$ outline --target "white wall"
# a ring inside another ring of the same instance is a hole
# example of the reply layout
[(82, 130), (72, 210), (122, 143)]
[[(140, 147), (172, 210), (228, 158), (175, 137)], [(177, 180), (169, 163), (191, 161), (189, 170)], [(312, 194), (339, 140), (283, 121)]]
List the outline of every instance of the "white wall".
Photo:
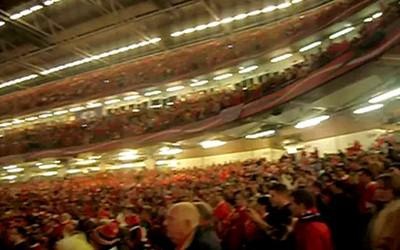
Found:
[(172, 160), (168, 162), (170, 167), (180, 168), (195, 167), (193, 166), (199, 167), (203, 167), (208, 166), (214, 164), (221, 164), (238, 161), (242, 161), (247, 159), (256, 158), (265, 158), (271, 161), (279, 159), (284, 152), (283, 150), (267, 148), (258, 150), (242, 152), (218, 155), (202, 157), (191, 158), (183, 159)]
[[(337, 153), (339, 149), (343, 150), (350, 146), (357, 140), (362, 144), (365, 149), (372, 145), (377, 137), (385, 132), (385, 130), (377, 129), (365, 131), (349, 134), (332, 137), (311, 141), (305, 142), (300, 144), (287, 146), (285, 150), (301, 149), (303, 148), (307, 151), (313, 151), (315, 147), (319, 149), (320, 154), (329, 153)], [(222, 164), (230, 162), (239, 161), (254, 158), (265, 158), (270, 161), (273, 161), (279, 159), (285, 151), (277, 149), (266, 148), (258, 150), (233, 153), (201, 157), (191, 158), (172, 160), (167, 162), (170, 167), (178, 168), (197, 167), (205, 167), (214, 164)]]
[(332, 137), (311, 141), (305, 142), (294, 146), (298, 148), (303, 148), (307, 151), (313, 151), (315, 147), (319, 149), (319, 152), (323, 154), (326, 153), (337, 153), (339, 149), (343, 150), (352, 145), (353, 145), (354, 141), (358, 140), (365, 149), (369, 148), (374, 142), (377, 137), (385, 132), (385, 130), (377, 129), (372, 129), (374, 130), (369, 130), (355, 133), (338, 136)]

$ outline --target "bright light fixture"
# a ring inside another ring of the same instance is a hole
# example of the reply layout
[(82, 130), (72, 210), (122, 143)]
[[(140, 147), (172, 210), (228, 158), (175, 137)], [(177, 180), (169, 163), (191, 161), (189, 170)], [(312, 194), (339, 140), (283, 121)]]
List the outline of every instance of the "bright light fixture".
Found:
[(302, 2), (302, 0), (292, 0), (292, 4), (294, 4)]
[(378, 12), (372, 15), (373, 20), (374, 19), (376, 19), (382, 16), (384, 14), (382, 12)]
[(324, 116), (319, 116), (308, 120), (302, 121), (296, 124), (295, 127), (300, 129), (315, 126), (321, 123), (321, 122), (326, 120), (330, 118), (330, 116), (328, 115), (322, 115)]
[(175, 155), (180, 153), (184, 151), (180, 148), (166, 147), (162, 147), (159, 152), (160, 155)]
[(11, 122), (16, 125), (23, 123), (24, 123), (24, 120), (16, 119), (15, 119)]
[(6, 123), (2, 123), (1, 122), (0, 127), (7, 127), (12, 125), (12, 123), (10, 122), (4, 122)]
[(98, 161), (94, 159), (80, 159), (78, 160), (77, 160), (75, 164), (81, 166), (89, 165), (94, 164)]
[(166, 165), (170, 167), (175, 167), (177, 166), (177, 162), (176, 159), (171, 159), (173, 160), (157, 160), (156, 163), (157, 166), (164, 166)]
[(5, 23), (4, 21), (0, 21), (0, 27), (6, 24)]
[(37, 117), (43, 119), (48, 118), (53, 116), (53, 114), (49, 113), (44, 113), (46, 114), (42, 114)]
[(22, 172), (25, 170), (22, 168), (15, 168), (11, 169), (8, 169), (7, 172), (12, 173), (17, 173)]
[(356, 27), (351, 26), (349, 27), (348, 27), (331, 35), (330, 34), (329, 39), (331, 39), (332, 40), (342, 36), (351, 32), (356, 29), (354, 28)]
[(40, 170), (41, 169), (50, 169), (57, 168), (61, 167), (57, 164), (45, 164), (38, 166)]
[(233, 76), (233, 74), (231, 73), (224, 73), (226, 74), (222, 74), (214, 77), (213, 80), (217, 81), (222, 80), (224, 80), (229, 78)]
[(179, 91), (185, 88), (184, 86), (180, 85), (179, 86), (175, 86), (167, 88), (166, 91), (168, 92), (172, 92)]
[[(290, 7), (292, 4), (289, 2), (284, 2), (276, 6), (272, 5), (264, 7), (265, 8), (252, 10), (246, 13), (240, 13), (234, 16), (229, 16), (222, 19), (218, 21), (214, 21), (206, 24), (202, 24), (192, 27), (187, 28), (183, 30), (177, 31), (170, 34), (170, 36), (174, 37), (178, 37), (186, 34), (190, 34), (196, 31), (200, 31), (226, 24), (236, 21), (240, 21), (246, 19), (246, 18), (259, 15), (263, 13), (268, 13), (273, 11), (277, 9), (284, 9)], [(302, 1), (301, 0), (294, 0), (293, 3), (297, 3)]]
[(367, 102), (371, 103), (380, 103), (380, 102), (388, 100), (395, 97), (400, 96), (400, 88), (396, 88), (398, 89), (395, 89), (385, 93), (372, 98)]
[(49, 6), (61, 0), (48, 0), (42, 3), (46, 6)]
[(277, 9), (277, 6), (271, 5), (269, 6), (268, 6), (262, 9), (261, 11), (264, 13), (272, 12), (273, 11)]
[(44, 172), (39, 174), (39, 175), (49, 177), (50, 176), (54, 176), (58, 174), (58, 172), (56, 171), (47, 171), (49, 172)]
[(305, 52), (320, 46), (322, 45), (322, 41), (318, 41), (311, 43), (299, 49), (299, 52)]
[(32, 117), (25, 118), (25, 121), (34, 121), (38, 119), (39, 118), (34, 116)]
[(96, 103), (88, 103), (86, 106), (86, 108), (90, 109), (93, 108), (101, 107), (102, 105), (102, 103), (98, 102)]
[(243, 74), (251, 72), (259, 68), (258, 67), (257, 65), (251, 65), (253, 66), (244, 67), (246, 68), (241, 68), (238, 73), (241, 74)]
[(7, 166), (5, 166), (2, 168), (6, 170), (13, 169), (17, 168), (17, 165), (11, 165)]
[(74, 107), (69, 109), (70, 112), (78, 112), (86, 109), (84, 108), (86, 107), (79, 106), (78, 107)]
[(157, 160), (156, 163), (157, 166), (168, 165), (169, 161), (170, 160)]
[(137, 155), (138, 151), (136, 150), (127, 150), (129, 151), (124, 151), (119, 153), (118, 155), (118, 159), (121, 161), (130, 161), (138, 159), (140, 157)]
[(213, 148), (222, 146), (226, 144), (226, 142), (219, 140), (207, 140), (200, 143), (200, 145), (205, 149)]
[(256, 139), (264, 137), (266, 137), (274, 135), (277, 132), (274, 130), (268, 130), (260, 132), (259, 132), (252, 134), (246, 135), (245, 138), (248, 139)]
[(132, 96), (127, 96), (122, 99), (125, 101), (129, 101), (137, 99), (141, 96), (138, 95), (130, 95)]
[(366, 23), (374, 21), (373, 20), (373, 18), (371, 17), (367, 17), (369, 18), (365, 18), (364, 21)]
[(148, 106), (153, 109), (157, 109), (162, 107), (164, 105), (160, 104), (156, 104)]
[(10, 19), (15, 20), (22, 18), (24, 16), (30, 15), (30, 14), (43, 8), (43, 5), (35, 5), (28, 9), (23, 10), (17, 13), (11, 15), (10, 18)]
[(353, 113), (356, 114), (362, 114), (377, 110), (382, 108), (385, 106), (382, 104), (375, 104), (367, 106), (354, 110)]
[(82, 172), (82, 170), (78, 169), (70, 169), (66, 170), (66, 173), (70, 174), (74, 174)]
[(150, 45), (157, 43), (162, 40), (160, 39), (162, 38), (155, 38), (148, 40), (133, 44), (123, 47), (108, 51), (86, 58), (85, 58), (71, 62), (61, 65), (45, 70), (40, 73), (43, 75), (45, 75), (63, 70), (69, 68), (75, 67), (79, 65), (84, 64), (89, 62), (118, 54), (131, 50)]
[(189, 85), (192, 87), (196, 87), (204, 85), (208, 83), (208, 80), (202, 80), (192, 79), (192, 83)]
[(57, 116), (65, 114), (69, 112), (68, 110), (58, 110), (60, 111), (55, 111), (53, 114)]
[(23, 82), (33, 79), (38, 77), (40, 75), (34, 74), (30, 74), (32, 75), (29, 75), (19, 78), (5, 82), (0, 84), (0, 88), (4, 88), (10, 86)]
[(282, 3), (278, 5), (277, 6), (278, 9), (283, 9), (287, 8), (291, 6), (291, 3), (289, 2), (286, 2)]
[(288, 54), (285, 54), (275, 57), (270, 60), (272, 63), (276, 63), (282, 61), (283, 61), (293, 56), (294, 55), (290, 53), (286, 53)]
[(113, 99), (109, 100), (106, 100), (104, 103), (104, 104), (109, 105), (117, 103), (121, 101), (120, 99)]
[(4, 176), (0, 178), (3, 180), (13, 180), (17, 178), (17, 176), (15, 175), (7, 175), (9, 176)]
[(160, 90), (152, 90), (154, 91), (145, 92), (144, 95), (145, 96), (147, 97), (152, 96), (158, 95), (162, 93)]

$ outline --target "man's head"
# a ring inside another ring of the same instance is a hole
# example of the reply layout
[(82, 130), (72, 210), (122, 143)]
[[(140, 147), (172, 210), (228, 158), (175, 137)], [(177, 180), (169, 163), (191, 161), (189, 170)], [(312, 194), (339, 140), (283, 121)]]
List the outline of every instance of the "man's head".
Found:
[(288, 201), (288, 189), (285, 184), (279, 183), (273, 183), (269, 190), (270, 198), (270, 200), (273, 206), (280, 207), (285, 205)]
[(167, 230), (167, 234), (174, 244), (181, 244), (195, 229), (199, 225), (200, 221), (200, 216), (196, 206), (189, 202), (180, 202), (182, 203), (177, 203), (171, 206), (167, 213), (165, 221), (165, 225)]
[(293, 191), (291, 195), (291, 209), (294, 216), (299, 217), (301, 216), (309, 210), (314, 208), (315, 206), (314, 198), (312, 194), (308, 191), (304, 189), (300, 189)]
[(364, 184), (365, 185), (372, 181), (373, 177), (373, 173), (367, 168), (360, 168), (362, 169), (358, 170), (358, 179), (360, 184)]
[(396, 174), (390, 173), (392, 174), (384, 174), (378, 177), (377, 180), (376, 200), (379, 202), (383, 202), (384, 203), (389, 202), (397, 198), (400, 198), (400, 176)]

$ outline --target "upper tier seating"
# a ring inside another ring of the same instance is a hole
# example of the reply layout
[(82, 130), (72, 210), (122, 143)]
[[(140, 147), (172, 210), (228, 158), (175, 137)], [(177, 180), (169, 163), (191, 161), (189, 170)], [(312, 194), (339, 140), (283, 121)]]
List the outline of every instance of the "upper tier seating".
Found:
[(335, 1), (331, 3), (307, 12), (300, 18), (294, 16), (276, 24), (250, 30), (236, 34), (226, 38), (216, 39), (203, 43), (167, 52), (160, 55), (152, 56), (130, 63), (113, 66), (105, 69), (66, 78), (62, 80), (10, 94), (0, 97), (0, 116), (8, 116), (47, 109), (53, 107), (70, 104), (84, 100), (107, 96), (161, 83), (195, 76), (221, 68), (237, 64), (239, 62), (290, 44), (295, 41), (312, 34), (326, 27), (331, 24), (348, 16), (365, 7), (373, 1), (369, 0), (345, 0), (343, 1)]

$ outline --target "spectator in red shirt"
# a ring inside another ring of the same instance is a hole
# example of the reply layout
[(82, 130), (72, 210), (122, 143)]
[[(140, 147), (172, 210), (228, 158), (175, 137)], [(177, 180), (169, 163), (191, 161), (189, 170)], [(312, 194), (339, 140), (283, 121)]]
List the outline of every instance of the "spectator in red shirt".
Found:
[(294, 216), (299, 218), (294, 227), (294, 234), (296, 245), (296, 250), (332, 250), (333, 248), (332, 242), (331, 233), (327, 225), (322, 221), (318, 212), (315, 207), (314, 196), (313, 198), (312, 194), (304, 189), (295, 190), (291, 195), (292, 200), (291, 207)]

